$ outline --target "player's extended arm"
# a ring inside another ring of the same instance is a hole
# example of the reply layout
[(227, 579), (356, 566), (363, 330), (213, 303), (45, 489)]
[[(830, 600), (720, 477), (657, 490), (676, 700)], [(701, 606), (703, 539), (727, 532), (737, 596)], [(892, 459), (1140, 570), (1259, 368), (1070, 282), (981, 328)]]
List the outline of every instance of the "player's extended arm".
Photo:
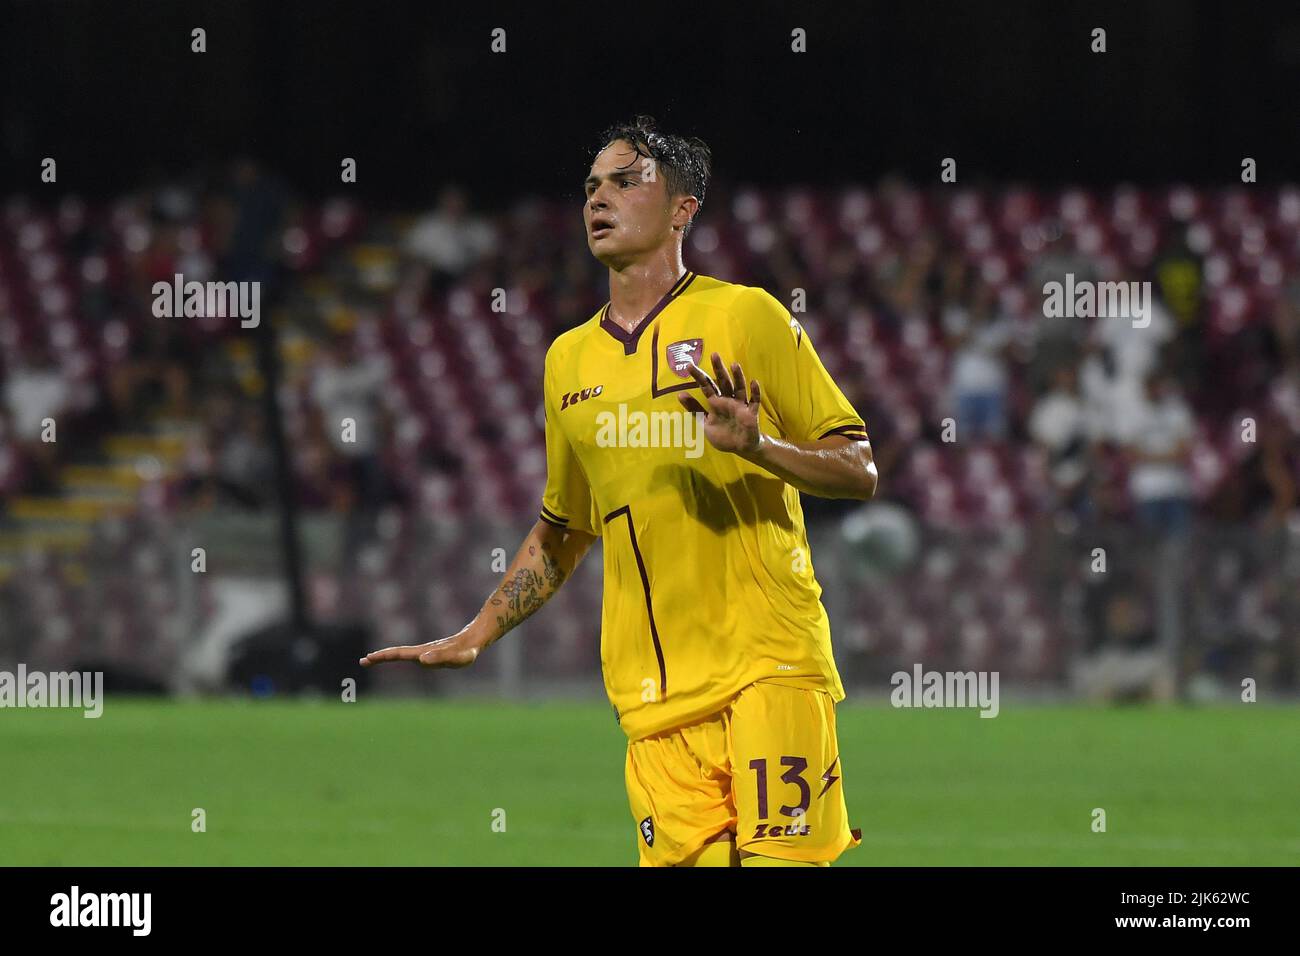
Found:
[(711, 355), (716, 381), (692, 362), (688, 369), (701, 387), (709, 409), (704, 408), (694, 396), (678, 396), (681, 403), (690, 411), (704, 414), (705, 435), (715, 448), (734, 453), (781, 478), (803, 492), (821, 497), (867, 499), (875, 494), (878, 477), (869, 442), (853, 440), (839, 434), (810, 442), (792, 442), (763, 434), (759, 426), (760, 388), (757, 380), (747, 383), (740, 363), (733, 363), (729, 374), (717, 352)]
[(595, 537), (584, 532), (560, 529), (539, 519), (527, 535), (501, 581), (475, 617), (455, 635), (421, 645), (391, 647), (369, 653), (359, 661), (364, 666), (390, 661), (417, 661), (424, 666), (458, 668), (472, 664), (480, 652), (539, 609), (562, 585), (594, 542)]

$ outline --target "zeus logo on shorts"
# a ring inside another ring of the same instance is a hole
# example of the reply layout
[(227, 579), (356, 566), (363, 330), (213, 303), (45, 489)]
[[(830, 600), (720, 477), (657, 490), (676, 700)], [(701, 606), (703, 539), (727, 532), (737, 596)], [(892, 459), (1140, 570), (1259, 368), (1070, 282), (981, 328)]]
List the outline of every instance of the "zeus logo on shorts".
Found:
[(782, 836), (807, 836), (811, 834), (811, 827), (807, 825), (788, 824), (790, 825), (759, 823), (753, 839), (765, 838), (772, 838)]
[(642, 836), (648, 846), (652, 848), (654, 840), (654, 829), (653, 822), (651, 817), (647, 817), (640, 822), (639, 827)]

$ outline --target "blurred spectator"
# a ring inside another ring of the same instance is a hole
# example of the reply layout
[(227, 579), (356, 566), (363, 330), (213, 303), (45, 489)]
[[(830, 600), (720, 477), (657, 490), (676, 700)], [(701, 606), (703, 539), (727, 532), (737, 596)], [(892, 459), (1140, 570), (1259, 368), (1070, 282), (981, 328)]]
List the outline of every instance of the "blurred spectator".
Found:
[(1142, 379), (1120, 374), (1113, 352), (1106, 347), (1097, 334), (1099, 328), (1095, 326), (1086, 343), (1084, 356), (1079, 368), (1079, 380), (1084, 401), (1092, 421), (1097, 422), (1097, 439), (1123, 444), (1127, 436), (1123, 427), (1145, 404), (1145, 393)]
[(1171, 375), (1157, 371), (1146, 379), (1145, 401), (1134, 409), (1131, 419), (1121, 425), (1125, 435), (1124, 443), (1130, 458), (1129, 488), (1141, 525), (1165, 535), (1178, 535), (1187, 531), (1191, 513), (1191, 487), (1188, 458), (1194, 433), (1194, 418)]
[(1031, 436), (1048, 454), (1050, 479), (1053, 485), (1059, 505), (1079, 516), (1085, 510), (1090, 444), (1096, 433), (1096, 423), (1092, 420), (1080, 394), (1077, 370), (1069, 365), (1056, 369), (1053, 388), (1037, 402), (1030, 416), (1028, 428)]
[(968, 438), (1000, 438), (1005, 434), (1008, 377), (1005, 354), (1010, 342), (1010, 322), (994, 313), (994, 289), (986, 283), (978, 283), (970, 309), (956, 303), (945, 309), (943, 319), (954, 353), (950, 386), (960, 434)]
[(311, 511), (323, 511), (335, 506), (337, 497), (331, 486), (332, 453), (328, 440), (317, 431), (304, 433), (295, 444), (294, 457), (295, 479), (295, 489), (298, 502), (304, 508)]
[(274, 464), (264, 433), (264, 424), (260, 410), (253, 406), (241, 404), (237, 396), (219, 392), (209, 402), (201, 439), (188, 455), (181, 491), (184, 496), (204, 508), (228, 506), (256, 510), (269, 503), (274, 493)]
[(1088, 328), (1085, 321), (1068, 314), (1044, 315), (1045, 286), (1049, 283), (1066, 283), (1068, 276), (1073, 276), (1073, 282), (1096, 281), (1097, 271), (1094, 260), (1080, 252), (1056, 219), (1046, 219), (1032, 230), (1028, 242), (1043, 244), (1042, 249), (1028, 264), (1024, 289), (1036, 314), (1033, 326), (1034, 348), (1029, 367), (1029, 386), (1037, 394), (1049, 388), (1054, 379), (1055, 370), (1063, 364), (1075, 362)]
[[(382, 363), (357, 357), (351, 333), (339, 332), (332, 335), (322, 361), (315, 370), (311, 385), (311, 394), (321, 416), (323, 429), (336, 453), (345, 458), (360, 461), (377, 457), (381, 439), (381, 399), (382, 387), (387, 377)], [(343, 422), (350, 419), (353, 427), (345, 430)]]
[(1091, 622), (1089, 638), (1072, 674), (1076, 687), (1088, 698), (1115, 702), (1148, 699), (1169, 700), (1174, 695), (1174, 672), (1169, 656), (1159, 648), (1153, 612), (1144, 587), (1139, 587), (1117, 575), (1109, 575), (1110, 586), (1094, 588), (1089, 603)]
[(1163, 301), (1167, 303), (1180, 329), (1195, 327), (1198, 323), (1201, 301), (1202, 277), (1200, 259), (1188, 248), (1184, 231), (1175, 233), (1160, 255), (1155, 265), (1155, 285)]
[(496, 233), (488, 220), (470, 214), (468, 197), (460, 187), (449, 185), (441, 191), (436, 208), (416, 221), (405, 237), (404, 249), (407, 254), (421, 262), (431, 270), (435, 287), (443, 288), (447, 280), (458, 276), (479, 260), (496, 250)]
[(1153, 293), (1147, 300), (1149, 312), (1145, 322), (1136, 318), (1136, 309), (1132, 303), (1125, 314), (1098, 317), (1093, 327), (1093, 336), (1108, 352), (1113, 363), (1115, 376), (1139, 387), (1159, 364), (1165, 347), (1175, 337), (1176, 327), (1167, 309)]
[(1298, 506), (1297, 478), (1300, 474), (1300, 454), (1285, 422), (1274, 414), (1264, 414), (1258, 419), (1256, 440), (1230, 480), (1225, 481), (1209, 505), (1217, 518), (1235, 522), (1246, 521), (1274, 526), (1285, 526)]
[(241, 495), (249, 506), (259, 507), (268, 500), (274, 476), (274, 464), (265, 437), (264, 420), (259, 410), (251, 407), (243, 407), (233, 431), (222, 444), (218, 457), (216, 472), (217, 479), (235, 494)]
[[(898, 321), (904, 322), (913, 318), (923, 317), (929, 312), (930, 295), (943, 288), (946, 280), (951, 292), (959, 292), (965, 283), (966, 272), (953, 256), (945, 262), (940, 262), (938, 245), (932, 235), (923, 232), (908, 246), (889, 279), (887, 298)], [(797, 273), (787, 280), (791, 288), (800, 285)]]
[(1291, 283), (1286, 293), (1278, 298), (1266, 334), (1266, 343), (1264, 347), (1267, 358), (1276, 365), (1286, 365), (1293, 362), (1300, 362), (1300, 278)]
[(1276, 377), (1268, 396), (1270, 406), (1283, 420), (1291, 432), (1292, 440), (1300, 439), (1300, 355), (1292, 358)]
[(1194, 388), (1200, 386), (1200, 373), (1204, 364), (1204, 331), (1201, 320), (1202, 287), (1203, 283), (1201, 261), (1187, 245), (1185, 232), (1179, 230), (1167, 245), (1154, 265), (1154, 286), (1161, 300), (1168, 305), (1175, 328), (1174, 339), (1176, 343), (1175, 370), (1182, 380)]
[(140, 335), (132, 341), (132, 356), (109, 370), (109, 392), (115, 413), (121, 422), (140, 418), (148, 405), (162, 401), (168, 414), (179, 416), (191, 414), (191, 371), (199, 366), (198, 352), (194, 346), (186, 323), (194, 319), (157, 317), (149, 310), (143, 317), (144, 326)]
[(320, 427), (336, 457), (332, 472), (335, 510), (346, 512), (343, 549), (345, 569), (351, 567), (358, 548), (371, 529), (372, 519), (388, 496), (381, 454), (387, 438), (387, 427), (381, 402), (387, 372), (381, 361), (361, 359), (356, 353), (352, 334), (339, 332), (333, 336), (323, 362), (315, 369), (310, 391), (319, 413)]
[(278, 292), (277, 271), (283, 252), (280, 232), (290, 201), (288, 189), (277, 177), (262, 168), (255, 160), (246, 157), (237, 160), (232, 166), (225, 226), (229, 230), (222, 233), (220, 250), (223, 276), (238, 281), (262, 281), (262, 309), (269, 312)]
[(57, 486), (57, 442), (41, 441), (46, 419), (54, 419), (57, 430), (60, 415), (70, 411), (74, 395), (72, 386), (46, 344), (39, 340), (26, 349), (20, 362), (10, 371), (5, 387), (5, 398), (15, 442), (29, 467), (27, 490), (37, 493), (48, 493)]
[(1098, 277), (1096, 261), (1081, 251), (1069, 233), (1065, 231), (1060, 221), (1046, 217), (1035, 229), (1035, 240), (1044, 244), (1029, 266), (1030, 284), (1042, 296), (1045, 284), (1052, 282), (1065, 283), (1067, 275), (1073, 275), (1075, 283), (1096, 281)]

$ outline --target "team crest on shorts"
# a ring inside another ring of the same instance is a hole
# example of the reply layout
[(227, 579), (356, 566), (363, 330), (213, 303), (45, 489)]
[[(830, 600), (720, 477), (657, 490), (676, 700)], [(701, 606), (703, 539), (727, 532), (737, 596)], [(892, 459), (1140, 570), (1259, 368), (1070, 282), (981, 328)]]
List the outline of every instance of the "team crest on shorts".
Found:
[(640, 822), (639, 827), (642, 836), (648, 846), (652, 848), (654, 840), (654, 825), (651, 817), (647, 817)]
[(674, 342), (666, 347), (666, 356), (668, 365), (677, 376), (683, 378), (690, 378), (689, 365), (693, 362), (698, 366), (703, 355), (702, 338), (697, 338)]

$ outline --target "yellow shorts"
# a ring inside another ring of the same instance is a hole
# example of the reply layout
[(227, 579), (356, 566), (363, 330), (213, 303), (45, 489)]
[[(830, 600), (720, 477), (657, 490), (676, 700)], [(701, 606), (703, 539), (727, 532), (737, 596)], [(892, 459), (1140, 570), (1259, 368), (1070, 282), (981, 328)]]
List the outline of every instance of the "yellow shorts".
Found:
[(698, 722), (628, 743), (625, 772), (630, 805), (637, 828), (637, 842), (641, 866), (672, 866), (681, 863), (710, 841), (734, 838), (738, 850), (786, 860), (827, 864), (860, 842), (860, 832), (849, 828), (835, 726), (834, 702), (827, 692), (761, 681), (744, 688), (724, 709)]

